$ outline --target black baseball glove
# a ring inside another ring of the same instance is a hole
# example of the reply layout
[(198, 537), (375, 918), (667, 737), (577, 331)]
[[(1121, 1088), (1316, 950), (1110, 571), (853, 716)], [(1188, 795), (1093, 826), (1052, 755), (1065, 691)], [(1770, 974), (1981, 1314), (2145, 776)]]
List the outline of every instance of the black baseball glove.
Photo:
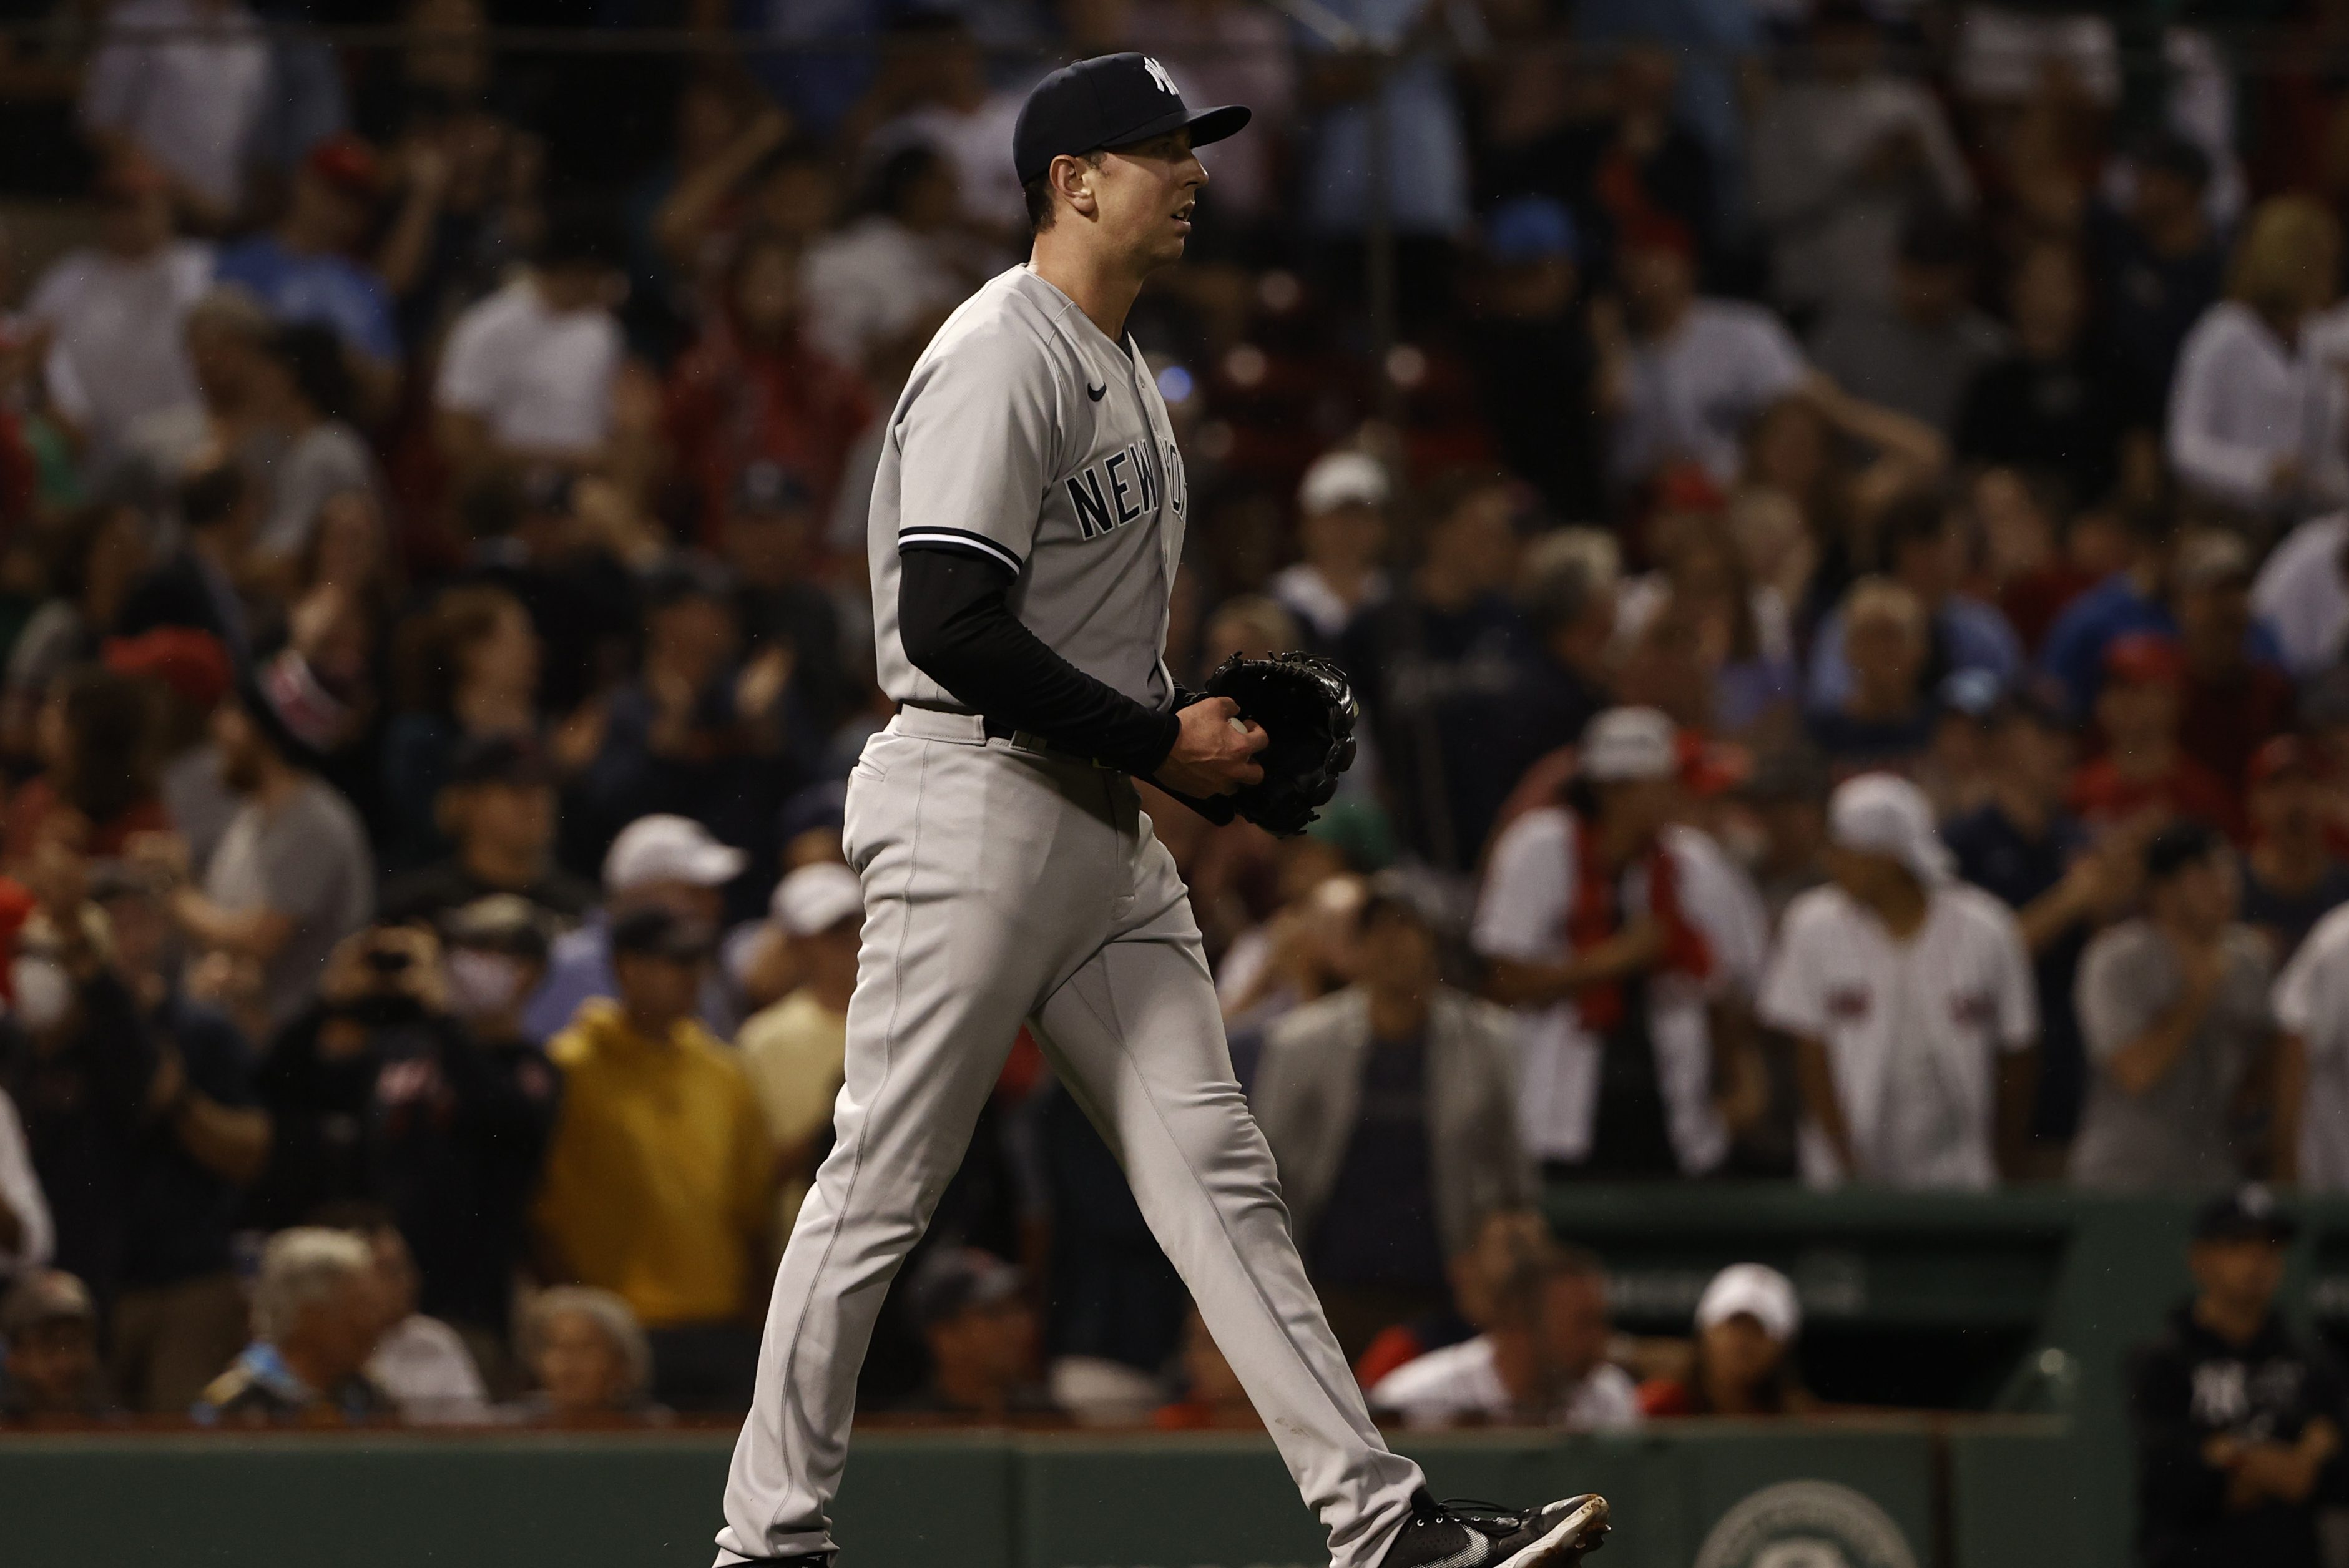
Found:
[(1358, 707), (1344, 672), (1327, 659), (1292, 651), (1264, 660), (1231, 655), (1207, 679), (1203, 696), (1228, 697), (1237, 705), (1239, 717), (1263, 727), (1268, 742), (1255, 758), (1264, 770), (1262, 779), (1224, 798), (1237, 813), (1276, 835), (1287, 837), (1301, 833), (1335, 793), (1340, 777), (1355, 760)]

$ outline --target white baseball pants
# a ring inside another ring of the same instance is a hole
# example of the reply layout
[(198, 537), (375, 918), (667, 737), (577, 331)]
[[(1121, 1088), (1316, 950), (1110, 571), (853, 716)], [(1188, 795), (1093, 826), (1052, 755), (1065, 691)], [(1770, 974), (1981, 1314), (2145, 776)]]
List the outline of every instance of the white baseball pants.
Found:
[(1334, 1568), (1371, 1568), (1402, 1522), (1422, 1475), (1379, 1436), (1300, 1264), (1268, 1149), (1237, 1085), (1212, 983), (1184, 884), (1124, 774), (983, 736), (978, 718), (908, 708), (866, 746), (847, 789), (845, 843), (864, 884), (865, 920), (833, 1150), (822, 1166), (781, 1261), (765, 1329), (754, 1403), (733, 1455), (717, 1562), (722, 1565), (831, 1549), (827, 1507), (842, 1477), (859, 1371), (885, 1292), (961, 1161), (974, 1125), (1023, 1019), (1123, 1166), (1141, 1209), (1261, 1415), (1302, 1495), (1328, 1527)]

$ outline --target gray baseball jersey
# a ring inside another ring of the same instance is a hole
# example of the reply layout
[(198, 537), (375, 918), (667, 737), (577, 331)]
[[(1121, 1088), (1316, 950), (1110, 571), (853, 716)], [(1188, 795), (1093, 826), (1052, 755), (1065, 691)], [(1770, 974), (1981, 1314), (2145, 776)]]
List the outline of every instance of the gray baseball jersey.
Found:
[(1153, 709), (1167, 707), (1174, 688), (1162, 660), (1174, 572), (1184, 544), (1185, 474), (1163, 398), (1138, 348), (1113, 344), (1067, 295), (1020, 264), (990, 280), (952, 315), (917, 362), (889, 418), (868, 522), (879, 683), (898, 703), (953, 708), (961, 705), (904, 655), (897, 623), (899, 547), (913, 542), (969, 551), (1019, 573), (1009, 605), (1029, 630), (1075, 667)]

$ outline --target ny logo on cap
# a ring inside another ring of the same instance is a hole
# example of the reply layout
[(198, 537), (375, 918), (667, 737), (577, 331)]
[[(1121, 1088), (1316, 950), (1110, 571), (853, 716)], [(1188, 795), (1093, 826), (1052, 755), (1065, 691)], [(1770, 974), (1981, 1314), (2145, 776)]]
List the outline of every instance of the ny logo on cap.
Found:
[(1151, 57), (1144, 57), (1143, 61), (1146, 71), (1167, 95), (1180, 97), (1179, 92), (1170, 75), (1159, 61)]

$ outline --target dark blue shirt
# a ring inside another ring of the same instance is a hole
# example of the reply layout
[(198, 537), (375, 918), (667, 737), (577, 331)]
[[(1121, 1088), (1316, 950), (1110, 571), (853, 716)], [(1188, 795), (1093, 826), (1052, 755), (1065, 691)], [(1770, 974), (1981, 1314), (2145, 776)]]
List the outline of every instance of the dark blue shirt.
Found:
[[(1961, 875), (2018, 912), (2058, 884), (2073, 860), (2087, 847), (2088, 832), (2078, 820), (2059, 810), (2040, 837), (2028, 836), (1993, 803), (1946, 824), (1942, 835), (1954, 853)], [(2068, 1141), (2077, 1126), (2085, 1088), (2085, 1052), (2074, 1007), (2074, 980), (2091, 931), (2082, 921), (2033, 955), (2033, 973), (2041, 1025), (2041, 1069), (2031, 1130), (2035, 1137)]]
[(1423, 1039), (1373, 1041), (1363, 1066), (1356, 1125), (1308, 1248), (1309, 1273), (1322, 1285), (1443, 1289), (1446, 1279), (1435, 1221), (1427, 1105), (1426, 1060)]

